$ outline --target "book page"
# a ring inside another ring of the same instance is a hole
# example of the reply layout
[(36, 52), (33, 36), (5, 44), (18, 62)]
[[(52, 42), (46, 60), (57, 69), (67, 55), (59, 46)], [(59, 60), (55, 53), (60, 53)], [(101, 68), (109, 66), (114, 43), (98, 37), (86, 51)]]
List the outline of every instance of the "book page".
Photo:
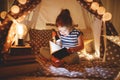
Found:
[(50, 54), (52, 54), (57, 51), (61, 49), (62, 49), (61, 46), (58, 45), (51, 41), (49, 41), (50, 47)]

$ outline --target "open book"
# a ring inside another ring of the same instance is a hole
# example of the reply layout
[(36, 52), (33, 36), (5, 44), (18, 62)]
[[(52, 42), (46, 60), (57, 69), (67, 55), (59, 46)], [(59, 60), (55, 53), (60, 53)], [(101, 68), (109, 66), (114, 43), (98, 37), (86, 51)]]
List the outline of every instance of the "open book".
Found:
[(49, 41), (50, 47), (50, 54), (59, 59), (61, 59), (69, 55), (68, 50), (67, 52), (67, 48), (62, 48), (58, 45), (51, 41)]
[(61, 49), (62, 49), (61, 46), (58, 45), (51, 41), (49, 41), (50, 49), (50, 54), (52, 54), (57, 51)]

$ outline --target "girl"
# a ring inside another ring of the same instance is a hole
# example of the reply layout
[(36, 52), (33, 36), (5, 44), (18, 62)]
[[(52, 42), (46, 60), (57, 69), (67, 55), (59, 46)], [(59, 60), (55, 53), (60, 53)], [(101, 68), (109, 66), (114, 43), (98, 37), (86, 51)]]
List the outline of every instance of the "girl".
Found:
[(61, 44), (62, 48), (67, 48), (67, 50), (70, 55), (65, 57), (64, 58), (60, 60), (58, 59), (54, 56), (53, 55), (51, 59), (57, 67), (58, 66), (59, 66), (64, 62), (69, 63), (67, 64), (79, 63), (79, 57), (77, 53), (77, 51), (79, 51), (83, 49), (84, 47), (83, 39), (83, 35), (82, 32), (81, 32), (78, 30), (74, 28), (72, 19), (70, 13), (71, 12), (67, 9), (63, 9), (57, 17), (56, 20), (56, 25), (58, 29), (58, 34), (61, 41)]

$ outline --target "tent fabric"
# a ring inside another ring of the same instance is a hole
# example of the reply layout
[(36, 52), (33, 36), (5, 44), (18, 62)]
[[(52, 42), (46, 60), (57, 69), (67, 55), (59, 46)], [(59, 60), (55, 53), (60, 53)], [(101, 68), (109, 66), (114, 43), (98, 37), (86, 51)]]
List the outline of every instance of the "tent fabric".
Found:
[[(46, 26), (46, 23), (51, 23), (55, 24), (55, 20), (57, 16), (60, 12), (62, 9), (68, 8), (70, 10), (71, 14), (71, 15), (73, 19), (74, 24), (79, 24), (77, 25), (81, 28), (85, 28), (87, 27), (85, 23), (84, 16), (83, 16), (84, 14), (82, 13), (82, 9), (79, 5), (79, 3), (75, 0), (70, 0), (72, 1), (66, 0), (56, 0), (58, 1), (54, 0), (49, 0), (51, 1), (46, 0), (42, 0), (41, 4), (36, 9), (33, 14), (34, 15), (32, 19), (31, 20), (32, 23), (34, 21), (35, 23), (34, 27), (37, 29), (47, 29), (52, 26)], [(34, 19), (36, 19), (36, 23), (34, 20)]]
[(107, 60), (107, 62), (110, 61), (112, 62), (113, 60), (113, 64), (117, 64), (120, 63), (120, 60), (118, 55), (119, 55), (120, 46), (117, 44), (116, 44), (114, 40), (112, 42), (109, 38), (108, 40), (107, 36), (111, 37), (109, 36), (118, 36), (118, 34), (114, 27), (112, 23), (108, 21), (108, 22), (105, 23), (106, 27), (106, 31), (107, 29), (106, 34), (107, 34), (106, 38), (105, 36), (102, 35), (104, 35), (104, 31), (103, 27), (105, 26), (102, 26), (100, 40), (101, 45), (100, 46), (100, 53), (102, 54), (99, 56), (103, 58), (105, 53), (104, 50), (105, 52), (105, 48), (104, 44), (105, 46), (104, 39), (105, 37), (106, 39), (106, 56), (107, 56), (105, 60)]

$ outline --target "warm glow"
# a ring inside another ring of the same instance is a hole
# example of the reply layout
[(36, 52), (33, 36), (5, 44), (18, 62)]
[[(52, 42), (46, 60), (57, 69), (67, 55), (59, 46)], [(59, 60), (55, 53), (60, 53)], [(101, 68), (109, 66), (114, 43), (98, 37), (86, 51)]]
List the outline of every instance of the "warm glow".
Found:
[(15, 5), (14, 4), (11, 8), (11, 12), (15, 13), (16, 14), (20, 12), (20, 10), (19, 6)]
[(27, 29), (25, 25), (23, 24), (17, 24), (17, 31), (18, 37), (19, 39), (23, 39), (23, 38), (26, 34), (27, 33)]
[(97, 2), (92, 2), (91, 7), (92, 10), (97, 10), (99, 7), (99, 3)]
[(19, 22), (25, 21), (24, 20), (26, 16), (24, 15), (20, 17), (16, 20)]
[(104, 21), (108, 21), (112, 18), (112, 14), (108, 12), (107, 12), (103, 14), (102, 20)]
[(17, 1), (21, 4), (26, 4), (27, 0), (19, 0)]
[(88, 40), (84, 42), (85, 47), (82, 51), (78, 52), (78, 54), (80, 58), (84, 58), (88, 60), (93, 60), (97, 58), (97, 59), (100, 58), (100, 54), (99, 50), (95, 49), (95, 53), (94, 51), (92, 54), (87, 51), (86, 50), (86, 46), (94, 40), (92, 39), (90, 40)]
[(84, 58), (88, 60), (92, 60), (95, 59), (94, 55), (87, 53), (85, 49), (80, 52), (78, 52), (78, 54), (80, 58)]
[(100, 6), (97, 10), (97, 12), (99, 15), (103, 15), (105, 12), (105, 8), (101, 6), (101, 8)]
[(1, 18), (4, 19), (5, 19), (7, 12), (6, 11), (2, 11), (0, 15)]

